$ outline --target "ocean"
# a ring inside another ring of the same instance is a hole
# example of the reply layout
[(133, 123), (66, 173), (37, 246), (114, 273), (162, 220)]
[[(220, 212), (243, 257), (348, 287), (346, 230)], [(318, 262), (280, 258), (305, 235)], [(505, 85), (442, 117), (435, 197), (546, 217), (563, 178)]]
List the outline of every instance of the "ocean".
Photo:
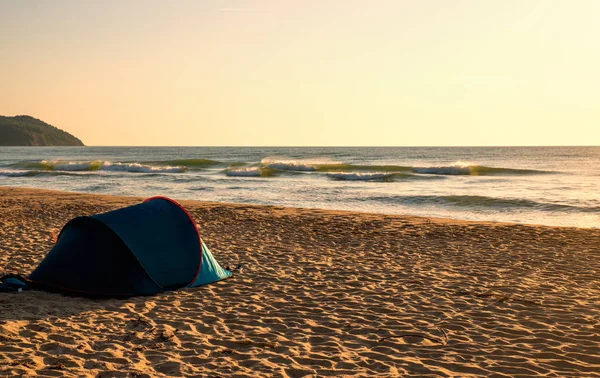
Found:
[(487, 221), (502, 221), (559, 226), (600, 227), (600, 147), (336, 147), (332, 148), (250, 147), (0, 147), (0, 186), (41, 188), (90, 193), (144, 196), (162, 195), (178, 199), (329, 209)]

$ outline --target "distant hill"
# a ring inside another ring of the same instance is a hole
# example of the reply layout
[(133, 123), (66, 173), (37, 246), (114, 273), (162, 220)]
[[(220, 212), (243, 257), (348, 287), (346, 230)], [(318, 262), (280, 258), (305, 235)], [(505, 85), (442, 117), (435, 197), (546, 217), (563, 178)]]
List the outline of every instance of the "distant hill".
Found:
[(64, 131), (48, 124), (38, 119), (25, 115), (13, 116), (15, 117), (0, 116), (0, 146), (84, 146), (83, 141)]

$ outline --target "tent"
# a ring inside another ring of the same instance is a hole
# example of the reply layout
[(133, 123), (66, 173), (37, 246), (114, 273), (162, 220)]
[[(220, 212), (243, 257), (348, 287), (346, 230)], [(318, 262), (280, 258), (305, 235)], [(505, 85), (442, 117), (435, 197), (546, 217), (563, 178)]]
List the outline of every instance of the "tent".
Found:
[(164, 291), (203, 285), (227, 278), (232, 273), (221, 267), (200, 237), (195, 223), (189, 214), (181, 205), (165, 197), (152, 197), (140, 204), (97, 215), (77, 217), (68, 222), (61, 231), (53, 248), (27, 279), (34, 286), (85, 295), (128, 296), (155, 294)]

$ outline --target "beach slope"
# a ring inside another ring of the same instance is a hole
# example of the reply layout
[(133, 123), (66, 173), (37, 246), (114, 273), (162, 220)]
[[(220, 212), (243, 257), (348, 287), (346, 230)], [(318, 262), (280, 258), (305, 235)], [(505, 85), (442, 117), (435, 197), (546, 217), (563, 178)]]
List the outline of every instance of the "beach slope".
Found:
[[(350, 377), (385, 376), (600, 376), (600, 230), (472, 222), (334, 211), (181, 201), (198, 223), (203, 238), (222, 266), (242, 264), (244, 269), (227, 280), (199, 288), (129, 299), (85, 299), (44, 292), (0, 293), (0, 376), (130, 377), (227, 376), (346, 376)], [(0, 187), (0, 274), (17, 271), (28, 275), (52, 246), (51, 230), (57, 232), (72, 217), (107, 211), (138, 202), (142, 199), (4, 187)]]

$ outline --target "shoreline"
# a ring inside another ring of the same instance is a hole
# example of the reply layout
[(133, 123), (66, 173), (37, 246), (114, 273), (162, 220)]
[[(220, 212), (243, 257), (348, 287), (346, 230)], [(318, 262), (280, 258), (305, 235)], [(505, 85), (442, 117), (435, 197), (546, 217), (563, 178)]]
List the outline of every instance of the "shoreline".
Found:
[[(324, 212), (346, 214), (389, 217), (399, 218), (407, 220), (413, 220), (429, 221), (450, 224), (462, 224), (499, 225), (517, 226), (540, 227), (571, 229), (600, 230), (600, 227), (590, 226), (586, 227), (578, 226), (547, 225), (543, 224), (515, 222), (488, 220), (476, 220), (407, 214), (371, 212), (356, 210), (334, 209), (306, 207), (292, 207), (273, 205), (268, 205), (248, 203), (224, 202), (182, 199), (166, 196), (185, 206), (186, 203), (198, 206), (209, 206), (250, 207), (258, 209), (263, 208), (267, 209), (307, 211), (320, 213)], [(67, 194), (106, 198), (116, 198), (124, 201), (133, 200), (142, 201), (148, 197), (140, 196), (125, 196), (109, 194), (82, 192), (76, 192), (53, 189), (46, 189), (30, 187), (8, 186), (0, 186), (0, 196), (3, 192), (12, 190), (23, 191), (26, 196), (28, 191), (36, 192), (48, 192), (60, 194)]]
[[(229, 279), (201, 287), (143, 297), (92, 300), (39, 291), (0, 294), (0, 375), (16, 376), (111, 377), (221, 376), (300, 377), (325, 376), (463, 376), (516, 375), (600, 376), (600, 281), (600, 233), (599, 229), (469, 221), (438, 218), (180, 200), (199, 226), (202, 237), (222, 266), (242, 263), (243, 271)], [(52, 246), (51, 230), (58, 231), (73, 217), (107, 211), (136, 203), (145, 198), (8, 187), (0, 187), (0, 274), (15, 270), (28, 275)]]

